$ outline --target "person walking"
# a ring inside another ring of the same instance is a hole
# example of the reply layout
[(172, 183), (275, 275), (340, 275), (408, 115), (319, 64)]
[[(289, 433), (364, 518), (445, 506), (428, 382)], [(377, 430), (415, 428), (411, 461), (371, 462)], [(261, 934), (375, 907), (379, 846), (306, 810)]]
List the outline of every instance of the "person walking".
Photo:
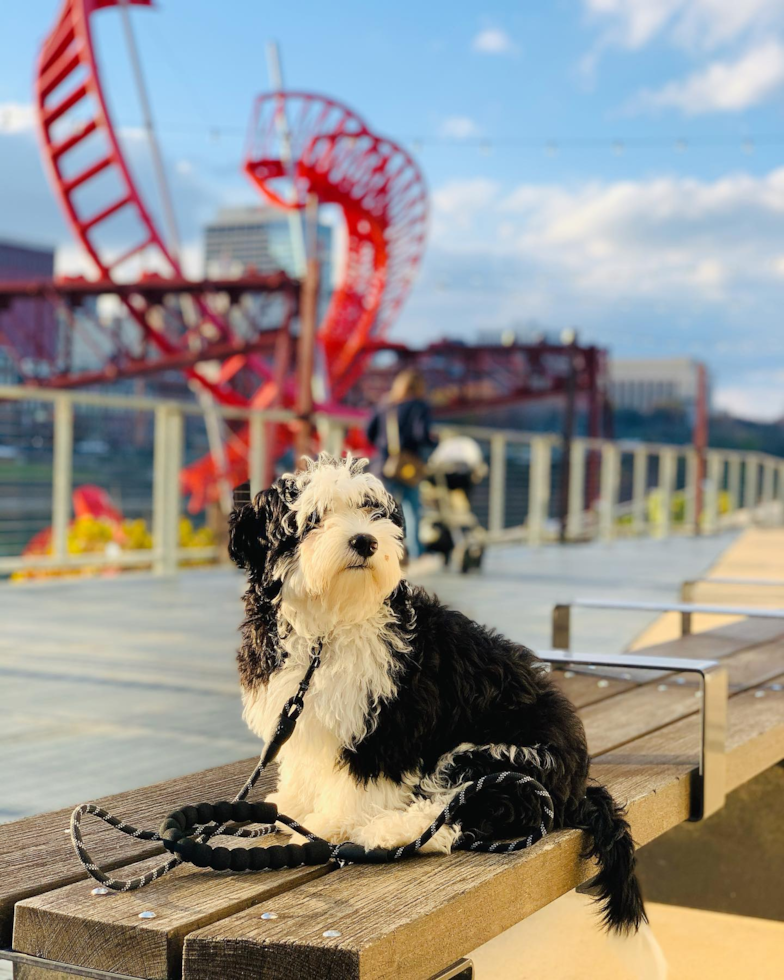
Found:
[(419, 531), (420, 506), (419, 485), (425, 474), (427, 457), (438, 442), (431, 432), (431, 418), (430, 407), (425, 397), (425, 384), (423, 376), (415, 369), (405, 369), (396, 376), (387, 398), (372, 418), (367, 429), (368, 440), (379, 450), (372, 464), (373, 471), (381, 477), (403, 510), (406, 523), (406, 546), (409, 558), (413, 560), (420, 556)]

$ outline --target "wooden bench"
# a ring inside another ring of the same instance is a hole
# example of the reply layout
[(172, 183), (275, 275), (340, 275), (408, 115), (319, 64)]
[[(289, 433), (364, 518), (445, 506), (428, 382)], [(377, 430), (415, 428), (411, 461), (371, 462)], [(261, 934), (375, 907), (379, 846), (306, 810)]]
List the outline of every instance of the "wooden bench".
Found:
[[(141, 891), (96, 897), (75, 858), (66, 832), (69, 810), (0, 826), (0, 946), (13, 946), (26, 960), (16, 965), (17, 980), (65, 979), (67, 973), (44, 971), (44, 960), (71, 965), (71, 975), (100, 977), (110, 973), (148, 980), (248, 980), (417, 978), (428, 979), (496, 935), (580, 884), (592, 871), (580, 859), (581, 833), (560, 831), (530, 850), (511, 855), (473, 854), (421, 857), (397, 865), (314, 868), (233, 876), (183, 866)], [(700, 746), (698, 682), (693, 676), (568, 670), (555, 675), (581, 712), (593, 757), (593, 774), (627, 804), (635, 839), (642, 846), (689, 818), (692, 782)], [(652, 655), (719, 660), (727, 669), (729, 680), (726, 753), (728, 792), (784, 759), (784, 621), (749, 619), (646, 649)], [(164, 814), (183, 802), (231, 797), (255, 761), (245, 761), (111, 798), (102, 804), (138, 825), (155, 828)], [(141, 845), (94, 820), (84, 824), (88, 845), (102, 863), (134, 873), (155, 863), (156, 844)], [(253, 793), (259, 799), (270, 791), (270, 776)], [(141, 911), (154, 911), (155, 918), (139, 919)], [(226, 839), (228, 848), (243, 842)]]

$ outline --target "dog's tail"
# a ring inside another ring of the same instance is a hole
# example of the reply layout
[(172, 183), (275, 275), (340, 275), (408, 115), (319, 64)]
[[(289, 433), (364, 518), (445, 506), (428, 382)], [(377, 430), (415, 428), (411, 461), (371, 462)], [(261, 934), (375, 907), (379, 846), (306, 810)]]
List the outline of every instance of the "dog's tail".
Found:
[(607, 789), (599, 785), (589, 786), (577, 814), (577, 822), (589, 835), (583, 854), (584, 859), (596, 858), (598, 865), (598, 874), (578, 890), (594, 895), (599, 904), (603, 921), (609, 929), (622, 933), (636, 931), (642, 922), (647, 922), (640, 886), (635, 874), (634, 842), (622, 808), (616, 803)]

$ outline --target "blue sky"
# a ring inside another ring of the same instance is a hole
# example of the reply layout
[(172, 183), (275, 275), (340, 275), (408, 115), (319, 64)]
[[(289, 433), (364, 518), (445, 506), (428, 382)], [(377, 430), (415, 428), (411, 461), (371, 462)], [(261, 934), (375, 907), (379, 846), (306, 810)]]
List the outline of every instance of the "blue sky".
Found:
[[(441, 2), (264, 4), (247, 0), (172, 0), (133, 16), (187, 252), (196, 264), (201, 227), (219, 206), (257, 200), (238, 170), (253, 95), (268, 88), (263, 44), (272, 37), (280, 43), (288, 87), (324, 92), (352, 105), (376, 129), (413, 147), (431, 190), (432, 216), (427, 258), (415, 289), (395, 328), (395, 337), (420, 339), (537, 324), (555, 331), (576, 325), (583, 339), (609, 345), (618, 356), (702, 356), (711, 367), (718, 403), (750, 417), (784, 416), (784, 336), (779, 313), (784, 297), (784, 0), (517, 0), (483, 5)], [(56, 0), (27, 0), (0, 33), (0, 235), (58, 244), (61, 269), (77, 269), (81, 260), (56, 209), (38, 160), (30, 111), (32, 67), (38, 46), (55, 14)], [(111, 107), (143, 184), (149, 180), (149, 162), (137, 132), (139, 117), (114, 10), (94, 18)]]

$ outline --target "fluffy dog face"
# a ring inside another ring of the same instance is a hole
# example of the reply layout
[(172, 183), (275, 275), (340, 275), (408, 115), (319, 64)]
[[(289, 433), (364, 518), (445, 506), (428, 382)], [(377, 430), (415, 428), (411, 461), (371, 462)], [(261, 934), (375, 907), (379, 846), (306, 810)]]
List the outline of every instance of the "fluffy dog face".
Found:
[(362, 622), (374, 615), (401, 580), (402, 517), (396, 503), (377, 478), (364, 472), (365, 460), (339, 459), (323, 454), (302, 473), (286, 475), (249, 505), (234, 511), (231, 522), (230, 554), (238, 565), (249, 570), (251, 583), (273, 600), (280, 600), (285, 617), (302, 633), (327, 631), (332, 625)]

